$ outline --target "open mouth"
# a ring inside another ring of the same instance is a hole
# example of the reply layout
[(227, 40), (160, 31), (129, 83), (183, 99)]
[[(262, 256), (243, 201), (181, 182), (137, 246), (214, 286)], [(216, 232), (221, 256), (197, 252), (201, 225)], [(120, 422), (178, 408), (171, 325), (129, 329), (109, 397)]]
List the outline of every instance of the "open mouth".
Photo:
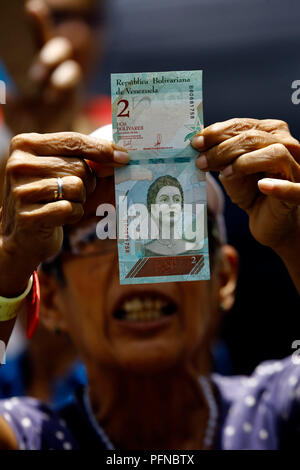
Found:
[(174, 315), (177, 311), (177, 306), (172, 300), (162, 294), (153, 292), (153, 293), (134, 294), (127, 296), (121, 300), (114, 313), (114, 318), (120, 320), (130, 322), (151, 322)]

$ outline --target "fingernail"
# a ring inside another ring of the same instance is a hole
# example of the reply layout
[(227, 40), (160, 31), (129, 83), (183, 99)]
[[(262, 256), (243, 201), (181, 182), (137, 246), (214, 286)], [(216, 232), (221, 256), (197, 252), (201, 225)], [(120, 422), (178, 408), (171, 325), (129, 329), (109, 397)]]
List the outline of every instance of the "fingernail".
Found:
[(196, 163), (199, 169), (200, 168), (202, 170), (207, 168), (208, 166), (207, 157), (205, 155), (201, 155), (201, 156), (197, 158)]
[(191, 144), (192, 146), (198, 149), (200, 149), (204, 147), (204, 137), (202, 136), (197, 136), (192, 139)]
[(114, 153), (114, 161), (118, 163), (127, 163), (129, 160), (129, 155), (128, 153), (117, 150), (115, 150)]
[(52, 74), (50, 80), (51, 85), (59, 90), (65, 90), (74, 88), (79, 82), (81, 78), (82, 74), (81, 68), (74, 60), (68, 60), (61, 64), (60, 64)]
[(52, 67), (68, 59), (72, 56), (72, 48), (71, 44), (69, 40), (63, 37), (57, 37), (51, 39), (45, 44), (40, 53), (40, 59), (43, 64), (47, 66)]
[(274, 187), (276, 183), (276, 185), (278, 184), (278, 180), (276, 180), (269, 178), (265, 178), (263, 179), (258, 181), (258, 185), (260, 189), (267, 190), (272, 190)]
[(233, 170), (232, 165), (230, 165), (226, 167), (221, 171), (220, 172), (222, 176), (227, 177), (231, 176), (233, 174)]

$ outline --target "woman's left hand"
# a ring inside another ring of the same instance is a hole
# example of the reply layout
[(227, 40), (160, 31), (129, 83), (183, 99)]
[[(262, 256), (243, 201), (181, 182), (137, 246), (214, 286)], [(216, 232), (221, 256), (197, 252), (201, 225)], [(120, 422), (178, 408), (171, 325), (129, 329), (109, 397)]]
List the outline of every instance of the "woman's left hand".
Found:
[(227, 121), (214, 124), (206, 128), (193, 139), (192, 145), (201, 152), (197, 160), (197, 166), (203, 171), (220, 171), (219, 178), (231, 200), (248, 213), (250, 229), (257, 241), (272, 248), (279, 254), (288, 247), (292, 249), (299, 244), (300, 232), (300, 143), (291, 136), (288, 126), (285, 122), (276, 120), (232, 119)]

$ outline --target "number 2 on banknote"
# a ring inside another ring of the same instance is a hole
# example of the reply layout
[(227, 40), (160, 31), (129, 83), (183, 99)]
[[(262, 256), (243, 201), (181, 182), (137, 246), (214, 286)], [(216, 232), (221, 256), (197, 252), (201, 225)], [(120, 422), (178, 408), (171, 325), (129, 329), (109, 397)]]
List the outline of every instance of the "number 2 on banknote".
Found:
[(129, 109), (128, 112), (125, 114), (124, 114), (127, 109), (129, 105), (129, 104), (128, 100), (123, 99), (118, 102), (118, 107), (119, 105), (119, 104), (123, 103), (124, 105), (123, 109), (121, 110), (117, 116), (118, 117), (128, 117), (129, 119)]

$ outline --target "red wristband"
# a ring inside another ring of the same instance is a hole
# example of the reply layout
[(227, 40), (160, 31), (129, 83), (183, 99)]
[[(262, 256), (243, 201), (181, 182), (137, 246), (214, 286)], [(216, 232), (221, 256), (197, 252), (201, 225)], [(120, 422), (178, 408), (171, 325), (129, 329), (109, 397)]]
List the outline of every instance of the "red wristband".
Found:
[(31, 291), (26, 300), (27, 300), (27, 338), (30, 339), (33, 335), (38, 325), (39, 321), (40, 296), (40, 287), (39, 282), (38, 275), (37, 271), (34, 271), (33, 276), (33, 283)]

